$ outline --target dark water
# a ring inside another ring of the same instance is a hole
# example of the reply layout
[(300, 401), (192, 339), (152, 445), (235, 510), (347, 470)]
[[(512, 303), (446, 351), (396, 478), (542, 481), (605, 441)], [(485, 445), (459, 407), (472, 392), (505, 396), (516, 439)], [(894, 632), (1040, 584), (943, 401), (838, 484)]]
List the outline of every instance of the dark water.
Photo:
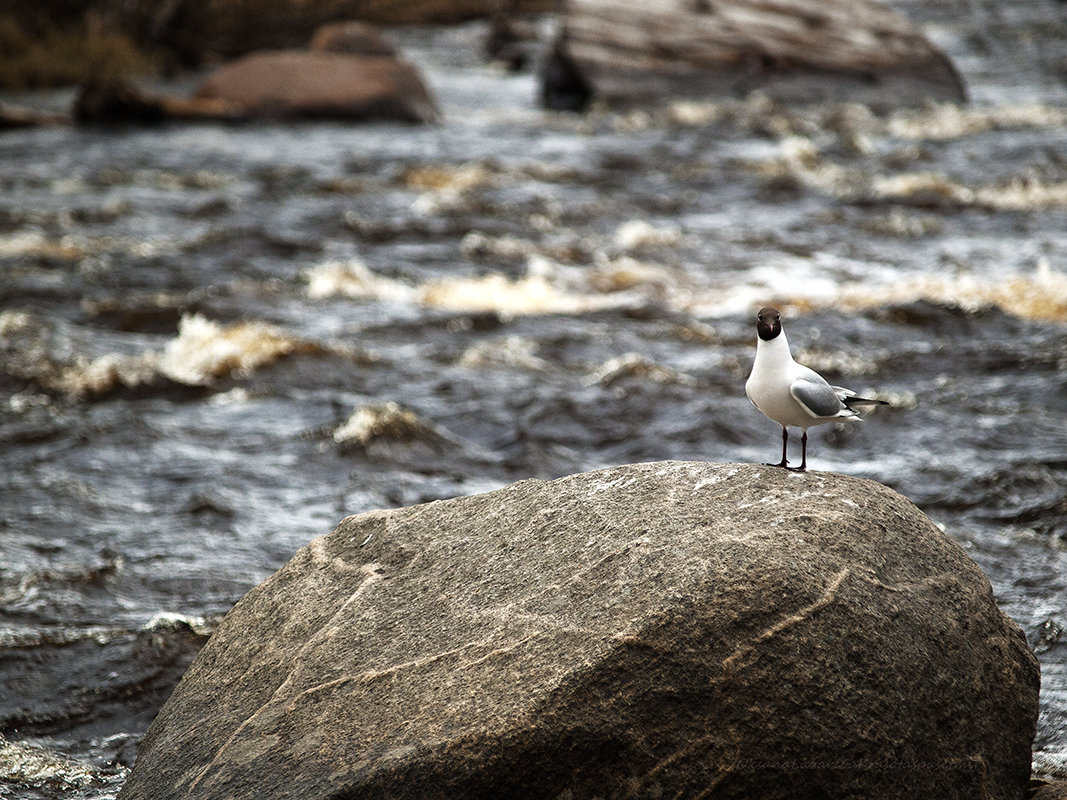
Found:
[[(7, 133), (0, 138), (0, 758), (0, 797), (111, 798), (118, 791), (142, 733), (217, 619), (244, 593), (347, 514), (483, 491), (529, 476), (553, 477), (605, 465), (656, 459), (776, 460), (779, 430), (751, 408), (742, 391), (754, 350), (753, 309), (779, 303), (795, 350), (830, 379), (894, 402), (859, 426), (812, 431), (810, 466), (875, 478), (911, 497), (979, 562), (1043, 663), (1043, 699), (1034, 766), (1040, 774), (1067, 777), (1067, 129), (1064, 87), (1047, 56), (1061, 13), (1054, 2), (1008, 7), (971, 2), (975, 16), (925, 8), (931, 31), (963, 68), (976, 104), (875, 117), (861, 107), (829, 106), (791, 112), (759, 99), (633, 113), (547, 114), (534, 108), (535, 80), (489, 70), (477, 58), (480, 26), (393, 36), (427, 72), (446, 114), (438, 128), (325, 124)], [(991, 43), (1007, 31), (1036, 46), (1006, 59)]]

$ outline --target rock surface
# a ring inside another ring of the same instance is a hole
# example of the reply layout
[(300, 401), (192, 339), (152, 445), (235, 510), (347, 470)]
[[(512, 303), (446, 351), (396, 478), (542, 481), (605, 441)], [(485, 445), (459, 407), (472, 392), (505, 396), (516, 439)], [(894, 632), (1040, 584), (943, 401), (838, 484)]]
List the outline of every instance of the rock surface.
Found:
[(1029, 800), (1067, 800), (1067, 781), (1055, 781), (1051, 782), (1039, 781), (1032, 781), (1031, 792)]
[(285, 118), (392, 119), (414, 122), (429, 122), (439, 117), (436, 105), (414, 66), (405, 61), (387, 56), (364, 56), (324, 51), (279, 50), (254, 53), (223, 66), (203, 82), (196, 92), (195, 98), (221, 102), (242, 109), (247, 116)]
[(889, 8), (871, 0), (646, 0), (640, 4), (622, 0), (567, 0), (562, 36), (548, 61), (542, 79), (542, 95), (549, 104), (554, 97), (571, 95), (570, 86), (561, 82), (575, 70), (594, 96), (617, 102), (647, 102), (677, 95), (711, 100), (747, 94), (758, 89), (786, 102), (854, 101), (890, 107), (920, 103), (928, 99), (962, 102), (965, 92), (961, 79), (948, 58), (916, 27)]
[(624, 798), (1022, 798), (1026, 794), (1037, 711), (1038, 667), (1019, 629), (997, 609), (989, 583), (978, 567), (906, 499), (877, 483), (826, 473), (795, 474), (770, 467), (666, 462), (613, 468), (552, 481), (524, 481), (489, 494), (349, 517), (238, 602), (206, 645), (154, 722), (120, 798), (184, 798)]

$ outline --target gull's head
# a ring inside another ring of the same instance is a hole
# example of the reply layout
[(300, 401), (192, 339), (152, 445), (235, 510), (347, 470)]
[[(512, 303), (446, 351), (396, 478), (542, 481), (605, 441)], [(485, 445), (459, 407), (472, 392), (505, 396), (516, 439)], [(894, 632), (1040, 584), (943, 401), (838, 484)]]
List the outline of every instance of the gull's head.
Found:
[(760, 339), (767, 341), (774, 339), (782, 332), (781, 319), (780, 311), (772, 307), (764, 307), (758, 311), (757, 320), (757, 332)]

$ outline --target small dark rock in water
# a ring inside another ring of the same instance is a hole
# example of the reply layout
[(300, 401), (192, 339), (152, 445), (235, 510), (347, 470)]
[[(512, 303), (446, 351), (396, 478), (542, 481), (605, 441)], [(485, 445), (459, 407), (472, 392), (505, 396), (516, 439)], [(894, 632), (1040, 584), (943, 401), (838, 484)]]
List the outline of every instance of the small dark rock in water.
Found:
[(150, 729), (122, 799), (258, 797), (342, 798), (629, 797), (805, 798), (838, 797), (1024, 798), (1037, 713), (1038, 668), (1021, 632), (997, 607), (988, 580), (968, 556), (901, 495), (870, 481), (823, 473), (794, 474), (756, 466), (663, 462), (614, 468), (552, 481), (527, 480), (488, 494), (350, 517), (238, 603), (201, 652)]
[(592, 90), (561, 42), (557, 43), (547, 58), (541, 73), (541, 102), (544, 107), (551, 110), (580, 112), (586, 108), (592, 98)]

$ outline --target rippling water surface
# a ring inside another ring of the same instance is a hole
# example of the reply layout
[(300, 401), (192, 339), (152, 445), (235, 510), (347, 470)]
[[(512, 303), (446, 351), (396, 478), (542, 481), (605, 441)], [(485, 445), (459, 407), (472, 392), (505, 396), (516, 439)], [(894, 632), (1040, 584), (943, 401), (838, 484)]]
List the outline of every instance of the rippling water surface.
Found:
[(789, 111), (760, 98), (711, 104), (677, 103), (661, 111), (558, 116), (536, 110), (534, 78), (496, 73), (476, 59), (481, 27), (396, 33), (397, 41), (428, 73), (446, 117), (434, 128), (326, 124), (19, 131), (0, 136), (0, 727), (0, 797), (114, 797), (151, 718), (218, 619), (243, 594), (346, 514), (482, 491), (516, 480), (652, 459), (776, 460), (779, 429), (751, 408), (742, 390), (754, 350), (753, 308), (778, 303), (797, 354), (833, 380), (893, 402), (859, 426), (812, 431), (811, 466), (875, 478), (911, 497), (979, 562), (1043, 663), (1043, 698), (1035, 765), (1040, 774), (1067, 776), (1067, 155), (1067, 115), (1062, 84), (1012, 72), (935, 13), (931, 31), (964, 66), (976, 103), (876, 117), (862, 107), (837, 105)]

